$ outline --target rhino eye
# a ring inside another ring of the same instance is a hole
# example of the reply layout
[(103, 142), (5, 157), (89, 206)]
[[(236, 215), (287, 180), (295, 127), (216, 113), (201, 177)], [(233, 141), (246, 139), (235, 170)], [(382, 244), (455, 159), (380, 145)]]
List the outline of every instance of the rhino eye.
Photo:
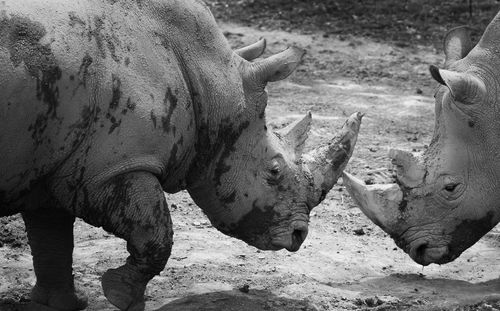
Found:
[(267, 170), (267, 177), (266, 177), (268, 184), (272, 185), (276, 185), (280, 183), (282, 179), (282, 175), (280, 163), (275, 160), (270, 163), (270, 165)]
[(270, 169), (270, 173), (274, 176), (275, 176), (279, 175), (280, 171), (280, 169), (278, 165), (275, 166), (274, 166)]
[(442, 177), (440, 181), (441, 187), (439, 192), (439, 196), (445, 204), (449, 204), (453, 203), (456, 208), (456, 200), (462, 197), (466, 189), (466, 187), (461, 176), (453, 176), (447, 175)]
[(456, 183), (451, 183), (446, 185), (445, 184), (444, 190), (446, 190), (448, 192), (454, 192), (457, 187), (460, 184)]
[(461, 197), (464, 192), (465, 188), (462, 183), (454, 182), (450, 182), (446, 184), (445, 184), (443, 188), (442, 192), (444, 199), (450, 202), (450, 201), (454, 201)]

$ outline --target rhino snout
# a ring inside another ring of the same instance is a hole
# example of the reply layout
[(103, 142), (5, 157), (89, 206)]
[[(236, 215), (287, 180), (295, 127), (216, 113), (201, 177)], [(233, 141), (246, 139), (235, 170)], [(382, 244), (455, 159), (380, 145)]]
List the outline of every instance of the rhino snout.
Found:
[(293, 224), (290, 230), (273, 238), (271, 244), (276, 247), (281, 249), (284, 248), (291, 252), (295, 252), (299, 250), (302, 244), (306, 238), (308, 233), (308, 224), (305, 222), (301, 222)]
[(431, 247), (428, 242), (421, 242), (416, 245), (411, 247), (409, 253), (410, 257), (417, 263), (426, 266), (432, 263), (440, 264), (444, 264), (454, 260), (456, 257), (455, 255), (451, 254), (448, 246), (439, 246)]

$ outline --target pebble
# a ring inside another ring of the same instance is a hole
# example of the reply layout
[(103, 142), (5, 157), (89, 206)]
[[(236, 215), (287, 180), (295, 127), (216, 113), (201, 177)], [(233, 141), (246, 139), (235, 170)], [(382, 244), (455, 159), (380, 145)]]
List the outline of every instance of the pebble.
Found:
[(355, 229), (354, 232), (354, 234), (359, 236), (364, 235), (365, 235), (365, 231), (361, 228), (357, 229)]
[(250, 285), (247, 284), (243, 285), (243, 286), (239, 288), (239, 292), (240, 291), (244, 293), (248, 293), (249, 291), (249, 286)]

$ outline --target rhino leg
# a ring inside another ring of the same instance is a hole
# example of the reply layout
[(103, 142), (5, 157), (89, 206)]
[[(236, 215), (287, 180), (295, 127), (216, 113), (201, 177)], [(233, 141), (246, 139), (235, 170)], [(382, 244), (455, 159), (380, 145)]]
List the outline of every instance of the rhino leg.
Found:
[(31, 294), (32, 306), (36, 308), (37, 304), (45, 305), (55, 310), (82, 310), (86, 308), (87, 304), (87, 299), (83, 294), (75, 292), (72, 270), (73, 234), (73, 225), (75, 218), (66, 211), (61, 209), (51, 208), (41, 208), (34, 211), (23, 212), (23, 217), (26, 227), (30, 247), (32, 252), (34, 269), (37, 280)]
[(102, 285), (106, 298), (119, 309), (133, 311), (144, 310), (145, 305), (143, 296), (147, 283), (156, 275), (162, 271), (170, 255), (173, 235), (171, 218), (163, 191), (157, 178), (151, 174), (144, 172), (133, 172), (114, 177), (101, 187), (95, 197), (97, 201), (91, 203), (94, 208), (98, 208), (99, 219), (92, 220), (100, 224), (106, 230), (127, 241), (127, 249), (130, 254), (124, 265), (116, 269), (110, 269), (102, 276)]

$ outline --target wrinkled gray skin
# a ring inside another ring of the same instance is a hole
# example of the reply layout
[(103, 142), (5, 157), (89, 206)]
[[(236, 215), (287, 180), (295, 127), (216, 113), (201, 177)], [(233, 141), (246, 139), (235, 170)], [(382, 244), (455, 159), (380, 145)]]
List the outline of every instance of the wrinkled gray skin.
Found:
[(76, 310), (86, 308), (86, 298), (74, 289), (72, 273), (73, 223), (77, 216), (126, 240), (130, 255), (123, 266), (109, 270), (101, 277), (105, 296), (121, 310), (144, 310), (144, 289), (151, 278), (162, 271), (170, 254), (172, 242), (172, 226), (164, 191), (171, 193), (186, 189), (218, 230), (261, 249), (297, 251), (306, 236), (310, 210), (319, 203), (337, 180), (352, 153), (361, 121), (360, 113), (352, 115), (331, 142), (302, 155), (311, 121), (311, 114), (276, 134), (267, 129), (265, 119), (267, 100), (265, 89), (267, 82), (280, 80), (291, 74), (302, 59), (303, 50), (291, 48), (265, 59), (257, 59), (265, 50), (265, 40), (233, 52), (202, 1), (173, 1), (92, 0), (80, 1), (6, 0), (0, 8), (0, 151), (0, 216), (22, 213), (32, 251), (37, 282), (32, 292), (32, 303), (45, 305), (55, 310)]
[(347, 174), (345, 179), (348, 189), (366, 215), (394, 238), (398, 246), (404, 250), (419, 264), (426, 265), (432, 263), (443, 264), (454, 260), (465, 250), (470, 247), (499, 222), (500, 212), (500, 109), (500, 15), (497, 15), (485, 31), (479, 43), (473, 48), (467, 28), (462, 27), (451, 30), (443, 41), (446, 58), (443, 70), (431, 65), (431, 75), (440, 85), (435, 95), (435, 111), (436, 119), (434, 135), (428, 149), (421, 156), (398, 150), (391, 150), (390, 154), (397, 169), (397, 185), (366, 185), (361, 181)]

